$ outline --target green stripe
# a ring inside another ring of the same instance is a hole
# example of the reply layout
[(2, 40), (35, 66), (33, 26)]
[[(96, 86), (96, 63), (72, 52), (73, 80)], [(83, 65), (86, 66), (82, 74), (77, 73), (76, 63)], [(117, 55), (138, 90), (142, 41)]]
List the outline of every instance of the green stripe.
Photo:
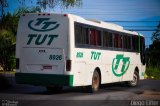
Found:
[(43, 86), (52, 85), (58, 85), (69, 86), (73, 86), (73, 75), (64, 75), (48, 74), (44, 74), (28, 73), (16, 73), (15, 76), (16, 82), (20, 84), (25, 84), (40, 85), (45, 85)]
[(141, 45), (140, 40), (140, 34), (138, 32), (138, 51), (140, 54), (140, 49)]

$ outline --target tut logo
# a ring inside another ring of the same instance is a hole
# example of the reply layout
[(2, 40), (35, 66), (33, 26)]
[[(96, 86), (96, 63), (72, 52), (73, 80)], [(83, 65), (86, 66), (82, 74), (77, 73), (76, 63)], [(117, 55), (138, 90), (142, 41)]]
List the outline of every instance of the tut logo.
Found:
[[(123, 73), (124, 75), (127, 70), (128, 70), (130, 63), (130, 58), (128, 57), (124, 57), (123, 55), (119, 54), (115, 56), (117, 57), (113, 59), (112, 64), (112, 71), (115, 76), (119, 77), (123, 75)], [(120, 62), (122, 62), (123, 63), (121, 67), (120, 66)], [(119, 70), (117, 69), (122, 68)]]
[(29, 28), (35, 31), (43, 31), (41, 32), (53, 30), (59, 27), (59, 23), (58, 25), (57, 22), (50, 21), (50, 18), (36, 18), (38, 19), (29, 21), (28, 26)]

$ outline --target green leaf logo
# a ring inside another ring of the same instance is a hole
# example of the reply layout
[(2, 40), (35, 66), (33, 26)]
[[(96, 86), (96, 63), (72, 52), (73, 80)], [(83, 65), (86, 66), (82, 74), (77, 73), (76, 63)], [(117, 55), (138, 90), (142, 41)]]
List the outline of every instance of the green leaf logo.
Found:
[[(119, 77), (123, 75), (123, 73), (124, 75), (127, 70), (128, 70), (130, 63), (130, 58), (128, 57), (124, 57), (123, 55), (119, 54), (115, 56), (117, 57), (113, 59), (112, 64), (112, 71), (115, 76)], [(120, 62), (121, 60), (123, 64), (121, 69), (120, 73), (117, 73), (116, 70), (118, 70), (119, 65), (120, 67)]]
[(58, 25), (57, 22), (50, 21), (50, 18), (38, 18), (35, 20), (30, 20), (28, 24), (28, 27), (33, 30), (36, 31), (41, 31), (41, 32), (53, 30), (59, 27), (59, 23)]

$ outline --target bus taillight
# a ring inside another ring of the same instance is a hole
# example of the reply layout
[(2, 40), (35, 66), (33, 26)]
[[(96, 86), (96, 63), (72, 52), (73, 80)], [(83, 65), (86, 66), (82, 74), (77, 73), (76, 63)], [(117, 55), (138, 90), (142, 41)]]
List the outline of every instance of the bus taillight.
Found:
[(71, 60), (66, 60), (66, 71), (71, 71)]
[(63, 15), (66, 17), (69, 15), (65, 14)]
[(19, 63), (19, 58), (16, 58), (16, 69), (19, 69), (19, 65), (20, 61)]

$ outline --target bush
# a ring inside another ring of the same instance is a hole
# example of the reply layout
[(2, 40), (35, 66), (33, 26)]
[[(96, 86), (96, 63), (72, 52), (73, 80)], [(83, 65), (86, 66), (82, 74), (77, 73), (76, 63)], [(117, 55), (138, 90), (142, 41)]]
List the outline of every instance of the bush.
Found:
[(158, 79), (160, 80), (160, 68), (148, 67), (146, 69), (146, 74), (148, 78), (159, 80)]

